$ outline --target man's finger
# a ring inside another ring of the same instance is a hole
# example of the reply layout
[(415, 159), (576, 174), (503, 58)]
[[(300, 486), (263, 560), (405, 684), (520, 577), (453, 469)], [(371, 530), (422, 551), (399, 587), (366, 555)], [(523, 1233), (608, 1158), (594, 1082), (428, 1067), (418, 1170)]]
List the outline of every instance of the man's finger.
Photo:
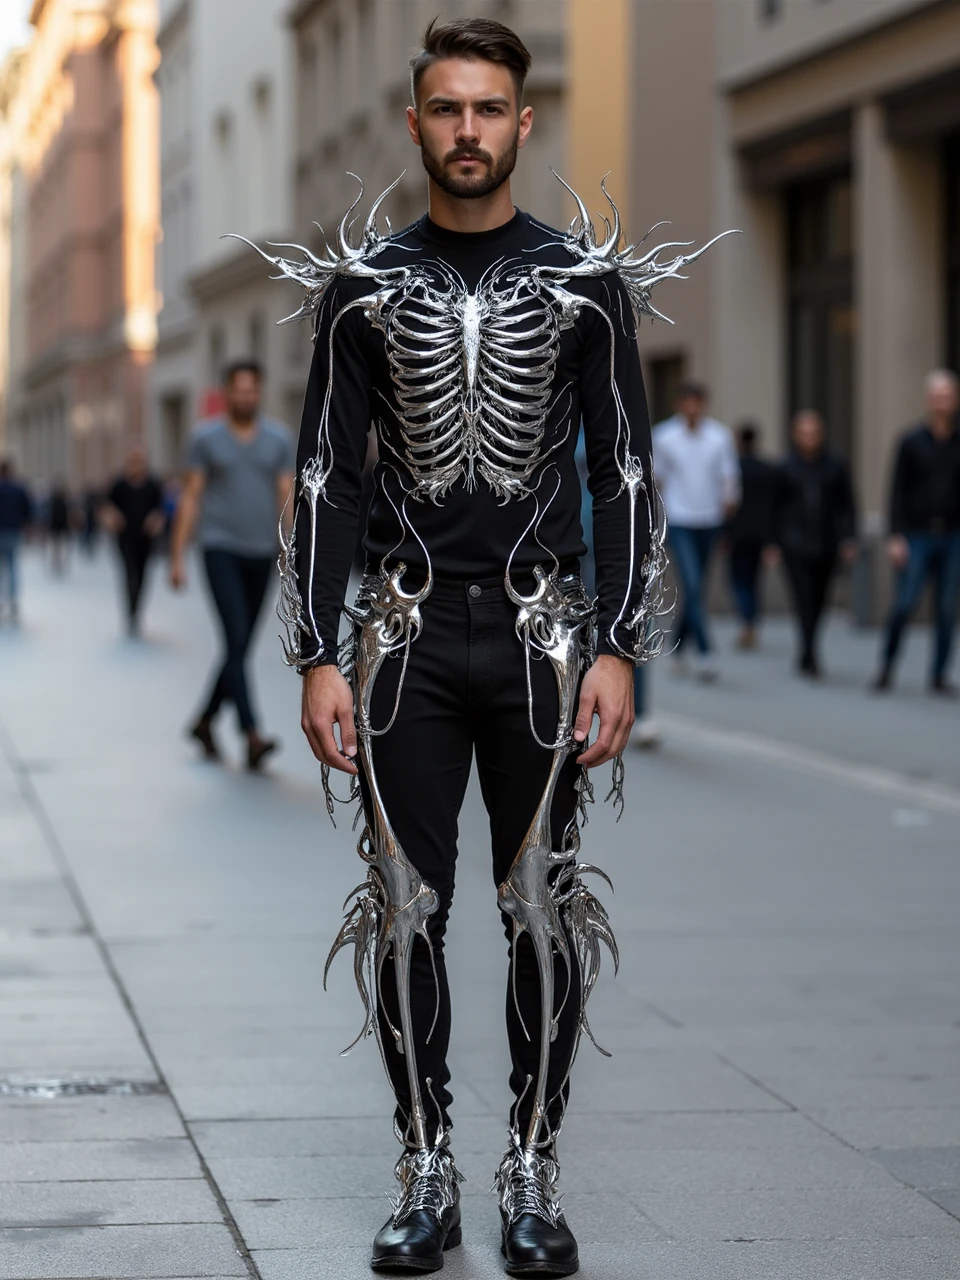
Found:
[(357, 745), (353, 708), (352, 704), (348, 703), (338, 710), (337, 716), (340, 732), (341, 747), (343, 754), (351, 758), (356, 755)]
[(578, 711), (574, 727), (574, 741), (583, 742), (587, 738), (597, 705), (597, 698), (595, 694), (591, 694), (584, 690), (581, 694), (578, 707)]
[(601, 713), (600, 729), (597, 739), (588, 750), (579, 757), (577, 762), (586, 767), (592, 767), (612, 757), (615, 753), (611, 750), (619, 720), (615, 724), (610, 721), (609, 716), (605, 719)]

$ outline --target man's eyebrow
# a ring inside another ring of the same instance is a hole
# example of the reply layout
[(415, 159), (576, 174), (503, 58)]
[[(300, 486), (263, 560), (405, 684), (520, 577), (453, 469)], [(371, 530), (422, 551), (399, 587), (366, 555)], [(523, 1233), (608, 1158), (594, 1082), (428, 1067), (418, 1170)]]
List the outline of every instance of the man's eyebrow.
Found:
[[(445, 95), (435, 94), (428, 98), (425, 105), (463, 105), (463, 100)], [(475, 106), (498, 105), (509, 105), (509, 98), (499, 95), (494, 95), (471, 101), (471, 105)]]

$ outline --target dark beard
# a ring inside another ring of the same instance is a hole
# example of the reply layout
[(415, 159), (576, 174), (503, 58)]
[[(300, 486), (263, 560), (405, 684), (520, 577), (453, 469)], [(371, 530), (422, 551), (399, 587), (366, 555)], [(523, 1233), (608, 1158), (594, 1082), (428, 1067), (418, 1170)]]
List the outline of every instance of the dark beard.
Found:
[[(475, 199), (484, 197), (496, 191), (511, 175), (516, 165), (518, 152), (518, 134), (506, 151), (495, 161), (489, 153), (478, 149), (460, 148), (448, 153), (441, 162), (421, 143), (422, 163), (427, 173), (446, 194), (461, 199)], [(476, 157), (487, 165), (486, 172), (483, 176), (457, 178), (449, 173), (446, 166), (456, 159), (467, 156)]]

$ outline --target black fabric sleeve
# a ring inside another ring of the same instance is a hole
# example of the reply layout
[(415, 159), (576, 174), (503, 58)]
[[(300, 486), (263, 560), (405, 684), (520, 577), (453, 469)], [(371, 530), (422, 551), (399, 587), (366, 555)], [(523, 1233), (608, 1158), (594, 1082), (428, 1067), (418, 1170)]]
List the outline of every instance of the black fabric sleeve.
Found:
[(841, 462), (840, 486), (841, 506), (838, 533), (841, 541), (847, 541), (855, 538), (857, 534), (857, 513), (856, 500), (850, 470), (846, 462)]
[(625, 289), (615, 273), (602, 278), (589, 306), (584, 307), (584, 338), (580, 369), (580, 400), (588, 469), (588, 487), (593, 498), (593, 528), (598, 600), (598, 653), (641, 659), (649, 620), (656, 615), (662, 569), (659, 503), (653, 480), (651, 433), (633, 316)]
[(897, 451), (891, 485), (889, 516), (889, 533), (903, 535), (906, 531), (905, 493), (907, 484), (908, 457), (909, 447), (908, 439), (904, 438), (900, 443)]
[(366, 321), (359, 306), (343, 300), (334, 284), (322, 305), (301, 421), (297, 457), (296, 501), (292, 555), (288, 554), (295, 577), (294, 607), (285, 592), (293, 652), (287, 656), (300, 669), (336, 662), (339, 624), (356, 542), (363, 469), (370, 418), (370, 379), (366, 350)]

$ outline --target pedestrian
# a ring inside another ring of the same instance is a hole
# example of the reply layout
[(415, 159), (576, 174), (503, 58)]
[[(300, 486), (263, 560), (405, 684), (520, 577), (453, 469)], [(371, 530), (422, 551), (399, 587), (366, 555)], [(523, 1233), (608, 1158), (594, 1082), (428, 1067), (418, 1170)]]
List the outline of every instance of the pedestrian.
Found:
[(70, 496), (63, 482), (56, 482), (52, 488), (47, 505), (47, 532), (49, 540), (52, 569), (57, 576), (62, 576), (66, 569), (68, 545), (72, 527), (72, 517)]
[(279, 516), (286, 506), (294, 471), (293, 442), (286, 426), (259, 413), (262, 379), (261, 365), (251, 358), (232, 362), (224, 372), (225, 414), (200, 424), (189, 441), (184, 478), (171, 539), (169, 580), (175, 590), (186, 585), (185, 551), (199, 521), (199, 540), (211, 598), (220, 623), (224, 648), (206, 703), (189, 732), (210, 760), (221, 758), (213, 732), (214, 721), (225, 700), (233, 703), (247, 745), (247, 767), (254, 771), (280, 743), (260, 735), (245, 662), (276, 560)]
[(19, 619), (19, 555), (22, 537), (32, 518), (33, 506), (29, 492), (25, 486), (16, 479), (12, 463), (7, 459), (0, 459), (0, 617), (3, 613), (4, 597), (6, 602), (6, 616), (11, 623), (16, 624)]
[(757, 627), (760, 611), (760, 574), (764, 561), (772, 559), (771, 549), (775, 544), (779, 480), (776, 467), (757, 456), (758, 427), (752, 423), (742, 423), (736, 433), (740, 465), (740, 504), (727, 526), (726, 532), (729, 549), (729, 570), (732, 593), (742, 624), (736, 646), (742, 650), (753, 650), (757, 644)]
[(101, 494), (96, 488), (90, 487), (84, 492), (82, 503), (81, 543), (84, 553), (92, 559), (96, 551), (97, 537), (103, 499)]
[[(497, 1172), (504, 1260), (511, 1273), (566, 1277), (577, 1270), (577, 1243), (556, 1200), (557, 1146), (587, 991), (595, 978), (600, 941), (611, 937), (604, 910), (582, 879), (576, 814), (590, 789), (584, 770), (621, 756), (633, 720), (633, 664), (650, 656), (646, 624), (658, 614), (664, 554), (636, 332), (659, 272), (617, 253), (619, 215), (598, 238), (581, 201), (581, 222), (562, 234), (514, 207), (509, 179), (533, 120), (521, 92), (531, 56), (514, 32), (490, 19), (432, 22), (412, 63), (413, 102), (406, 121), (428, 175), (429, 212), (396, 236), (382, 236), (375, 207), (352, 241), (343, 229), (325, 254), (267, 260), (307, 290), (299, 315), (316, 315), (316, 342), (301, 424), (294, 532), (283, 557), (282, 614), (289, 625), (288, 659), (303, 675), (302, 725), (318, 760), (357, 779), (367, 822), (359, 846), (369, 872), (334, 946), (357, 945), (355, 971), (396, 1097), (399, 1195), (394, 1211), (374, 1241), (373, 1266), (393, 1270), (437, 1270), (461, 1237), (458, 1175), (450, 1147), (449, 996), (442, 944), (454, 887), (458, 819), (474, 752), (490, 822), (498, 900), (511, 943), (507, 1009), (513, 1099), (509, 1145)], [(338, 655), (338, 632), (354, 545), (367, 433), (373, 420), (381, 441), (366, 530), (367, 571), (349, 615), (354, 629)], [(582, 420), (594, 509), (598, 625), (579, 573), (583, 544), (575, 447)], [(595, 712), (600, 735), (587, 745)]]
[(706, 592), (711, 556), (724, 524), (733, 517), (740, 499), (740, 469), (730, 428), (706, 414), (708, 392), (700, 383), (686, 382), (680, 387), (674, 416), (658, 424), (653, 431), (654, 464), (668, 524), (670, 546), (680, 585), (681, 609), (674, 648), (678, 669), (682, 669), (682, 655), (688, 639), (696, 645), (695, 671), (701, 680), (713, 680), (718, 673), (708, 623)]
[(926, 420), (905, 433), (899, 442), (891, 487), (887, 556), (898, 572), (895, 600), (887, 624), (881, 668), (873, 687), (880, 692), (892, 688), (895, 665), (905, 629), (928, 578), (934, 582), (935, 632), (929, 688), (933, 694), (956, 696), (956, 689), (947, 678), (960, 594), (960, 424), (957, 417), (960, 398), (957, 375), (949, 370), (937, 370), (928, 375), (925, 385)]
[(778, 502), (778, 541), (793, 602), (799, 639), (797, 670), (805, 677), (816, 678), (823, 674), (817, 650), (819, 628), (839, 560), (851, 564), (857, 556), (855, 500), (847, 462), (827, 448), (823, 418), (813, 410), (802, 410), (794, 416), (791, 426), (791, 451), (780, 467), (780, 496)]
[(114, 535), (123, 571), (128, 632), (132, 637), (139, 634), (139, 613), (147, 567), (158, 536), (162, 533), (165, 522), (162, 486), (149, 470), (147, 456), (143, 448), (137, 447), (129, 452), (122, 473), (109, 489), (101, 514), (104, 524)]

